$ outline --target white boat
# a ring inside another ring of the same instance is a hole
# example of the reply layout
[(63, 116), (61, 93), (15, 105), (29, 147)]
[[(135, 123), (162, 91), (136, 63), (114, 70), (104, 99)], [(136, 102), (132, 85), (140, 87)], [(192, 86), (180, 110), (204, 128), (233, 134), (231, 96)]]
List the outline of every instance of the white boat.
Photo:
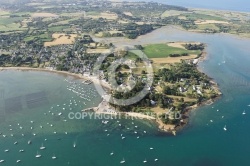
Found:
[(157, 157), (154, 161), (158, 161)]
[(22, 161), (20, 160), (15, 161), (18, 163)]
[(42, 155), (37, 152), (37, 155), (34, 157), (38, 158), (42, 157), (40, 156)]
[(125, 137), (122, 137), (122, 139), (125, 139)]
[(243, 115), (245, 115), (246, 114), (245, 109), (242, 114)]
[(227, 131), (226, 124), (223, 129), (226, 131)]
[(2, 163), (6, 160), (0, 160), (0, 163)]
[(54, 154), (52, 157), (53, 160), (57, 158)]
[(76, 147), (76, 143), (74, 141), (73, 147), (75, 148)]
[(40, 148), (42, 150), (46, 149), (45, 145), (44, 147), (43, 145), (43, 143)]
[(111, 156), (114, 155), (114, 152), (111, 152), (110, 154)]
[(150, 150), (153, 150), (155, 148), (150, 147)]
[(24, 152), (24, 150), (22, 149), (20, 150), (18, 151), (20, 152)]
[(14, 141), (14, 145), (18, 144), (17, 140), (15, 143)]
[(147, 162), (146, 158), (143, 162), (143, 163), (147, 163)]
[(124, 159), (120, 161), (121, 164), (125, 163), (125, 159), (123, 158)]
[(4, 150), (4, 152), (9, 152), (9, 149), (5, 149), (7, 150)]

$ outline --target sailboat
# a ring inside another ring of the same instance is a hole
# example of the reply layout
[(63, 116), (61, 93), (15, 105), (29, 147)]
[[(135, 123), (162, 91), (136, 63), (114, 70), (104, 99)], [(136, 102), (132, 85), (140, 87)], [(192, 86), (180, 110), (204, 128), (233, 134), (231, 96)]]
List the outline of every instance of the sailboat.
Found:
[(53, 160), (57, 158), (54, 154), (52, 157)]
[(226, 124), (223, 129), (226, 131), (227, 131)]
[(41, 156), (37, 151), (37, 155), (34, 157), (39, 158), (41, 157)]
[(125, 163), (125, 159), (123, 158), (124, 159), (120, 161), (121, 164)]
[(246, 114), (245, 109), (242, 114), (243, 115), (245, 115)]
[(40, 148), (42, 150), (46, 149), (47, 148), (43, 146), (43, 143)]

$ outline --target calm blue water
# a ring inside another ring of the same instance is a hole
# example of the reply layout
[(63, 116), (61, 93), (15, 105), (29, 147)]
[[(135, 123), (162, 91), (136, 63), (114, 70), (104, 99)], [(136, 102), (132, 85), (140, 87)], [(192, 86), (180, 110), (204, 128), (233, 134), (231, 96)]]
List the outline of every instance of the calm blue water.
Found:
[[(180, 6), (194, 8), (202, 8), (209, 9), (224, 10), (239, 11), (246, 12), (250, 12), (250, 1), (248, 0), (149, 0), (147, 1), (151, 1), (163, 3), (171, 5), (175, 5)], [(134, 1), (136, 0), (131, 0)]]
[[(73, 80), (73, 78), (60, 75), (42, 72), (0, 71), (0, 90), (4, 90), (5, 97), (1, 100), (21, 96), (22, 110), (10, 113), (1, 111), (0, 132), (8, 137), (0, 137), (0, 160), (5, 159), (4, 165), (13, 166), (19, 158), (22, 162), (17, 165), (28, 165), (32, 164), (37, 166), (54, 165), (68, 165), (77, 166), (81, 165), (94, 166), (118, 166), (123, 158), (127, 161), (124, 165), (135, 166), (145, 165), (152, 166), (180, 166), (184, 165), (191, 166), (230, 166), (241, 165), (246, 166), (250, 165), (248, 158), (250, 153), (250, 132), (250, 106), (250, 69), (249, 65), (250, 59), (250, 40), (242, 39), (229, 35), (217, 34), (213, 35), (192, 33), (169, 28), (162, 28), (132, 41), (112, 41), (116, 44), (142, 44), (172, 41), (199, 41), (207, 43), (207, 60), (201, 63), (198, 67), (218, 82), (223, 93), (222, 98), (212, 105), (203, 107), (193, 111), (189, 126), (175, 136), (164, 135), (156, 130), (153, 124), (147, 121), (131, 120), (112, 120), (107, 125), (103, 125), (100, 120), (68, 120), (66, 114), (70, 111), (78, 111), (86, 107), (97, 105), (100, 100), (93, 86), (77, 85), (87, 92), (91, 89), (90, 96), (94, 96), (90, 102), (83, 100), (78, 96), (67, 89), (70, 84), (64, 80), (65, 78)], [(40, 100), (48, 99), (46, 103), (30, 109), (27, 104), (28, 95), (37, 92), (45, 92), (45, 96), (40, 93)], [(39, 149), (42, 143), (47, 147), (44, 151)], [(43, 154), (41, 158), (34, 158), (37, 153)], [(55, 161), (51, 159), (54, 153), (58, 157)], [(19, 153), (19, 149), (25, 149), (24, 153)], [(32, 144), (28, 145), (27, 140), (32, 140)], [(58, 117), (57, 113), (62, 111), (62, 115)], [(241, 115), (245, 109), (247, 115)], [(121, 140), (121, 134), (127, 138)], [(226, 124), (227, 131), (222, 130)], [(74, 141), (78, 147), (73, 148)], [(19, 141), (17, 145), (13, 145), (15, 141)], [(109, 156), (111, 152), (115, 152), (113, 156)], [(3, 151), (9, 149), (8, 154)], [(19, 99), (15, 99), (17, 105)], [(146, 159), (148, 163), (142, 163)], [(74, 101), (79, 102), (76, 106)], [(29, 122), (34, 119), (34, 123)], [(150, 151), (150, 147), (155, 148)], [(156, 163), (155, 158), (159, 159)]]

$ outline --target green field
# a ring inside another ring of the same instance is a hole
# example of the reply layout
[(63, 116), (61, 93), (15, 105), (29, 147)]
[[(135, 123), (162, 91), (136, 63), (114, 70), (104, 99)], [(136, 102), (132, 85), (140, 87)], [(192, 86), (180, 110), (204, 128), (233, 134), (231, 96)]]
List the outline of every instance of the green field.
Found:
[(222, 19), (224, 18), (209, 15), (196, 13), (188, 13), (186, 14), (182, 14), (182, 15), (187, 17), (188, 19), (195, 20), (200, 20), (198, 19), (207, 20), (212, 20), (221, 21), (225, 21), (225, 19)]
[(5, 25), (15, 23), (23, 20), (25, 18), (23, 17), (0, 17), (0, 25)]
[(48, 28), (48, 31), (53, 32), (61, 32), (65, 29), (69, 28), (70, 27), (65, 25), (62, 25), (58, 26), (52, 26)]
[(214, 24), (201, 24), (196, 26), (198, 26), (198, 29), (204, 30), (207, 29), (219, 30), (219, 28)]
[(177, 16), (183, 14), (190, 13), (187, 11), (182, 11), (172, 10), (168, 10), (164, 12), (161, 16), (163, 19), (164, 17)]
[(171, 47), (166, 44), (149, 44), (151, 45), (146, 45), (143, 50), (143, 51), (148, 57), (149, 58), (162, 58), (167, 57), (171, 54), (181, 54), (185, 53), (192, 54), (198, 54), (196, 55), (200, 54), (200, 51), (194, 50), (196, 51), (192, 51), (180, 48), (172, 47)]
[(43, 42), (53, 41), (51, 40), (53, 40), (51, 36), (50, 35), (45, 33), (46, 34), (34, 35), (25, 37), (24, 40), (24, 41), (28, 42), (27, 41), (35, 40), (39, 40)]

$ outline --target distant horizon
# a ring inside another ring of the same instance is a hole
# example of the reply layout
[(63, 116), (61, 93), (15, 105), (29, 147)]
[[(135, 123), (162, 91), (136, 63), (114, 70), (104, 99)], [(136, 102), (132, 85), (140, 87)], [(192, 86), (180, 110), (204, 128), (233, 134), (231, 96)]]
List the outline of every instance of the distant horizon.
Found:
[(237, 11), (246, 12), (250, 12), (250, 1), (248, 0), (237, 0), (239, 1), (231, 0), (201, 0), (203, 1), (195, 0), (128, 0), (131, 1), (145, 1), (150, 2), (150, 1), (163, 3), (165, 4), (181, 6), (189, 8), (202, 8), (207, 9), (224, 10)]

